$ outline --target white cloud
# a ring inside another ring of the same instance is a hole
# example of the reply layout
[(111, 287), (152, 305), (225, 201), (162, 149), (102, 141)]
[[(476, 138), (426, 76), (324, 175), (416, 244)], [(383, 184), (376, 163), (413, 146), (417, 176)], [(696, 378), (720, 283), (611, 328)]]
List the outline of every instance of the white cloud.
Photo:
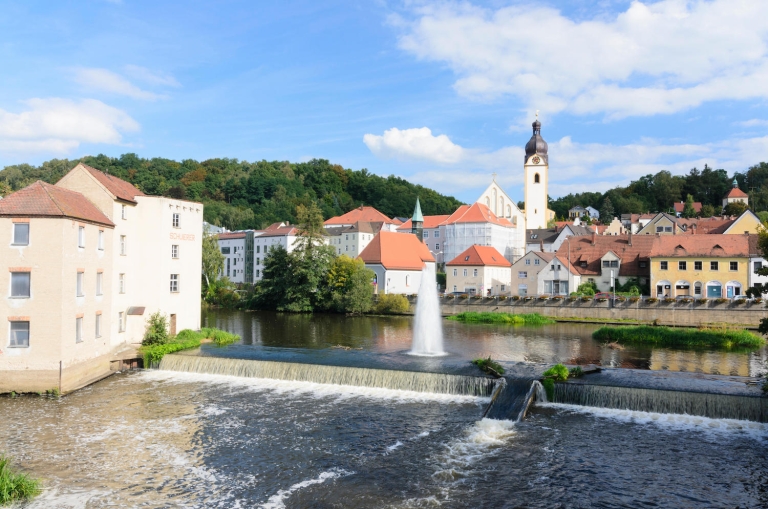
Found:
[(768, 127), (768, 120), (762, 119), (750, 119), (750, 120), (735, 122), (735, 124), (744, 127)]
[(420, 159), (440, 163), (456, 163), (462, 160), (464, 153), (463, 149), (454, 143), (445, 135), (434, 136), (428, 127), (401, 130), (397, 128), (387, 129), (383, 135), (364, 134), (363, 141), (377, 157), (386, 158), (409, 159)]
[(40, 152), (60, 155), (64, 155), (79, 147), (80, 143), (121, 144), (123, 133), (139, 131), (139, 124), (125, 112), (97, 100), (89, 99), (77, 101), (59, 98), (34, 98), (23, 102), (27, 109), (19, 113), (15, 113), (0, 109), (0, 153), (31, 153)]
[(96, 68), (76, 68), (74, 71), (74, 80), (81, 85), (91, 90), (97, 90), (119, 95), (127, 96), (136, 99), (152, 101), (168, 97), (163, 95), (141, 89), (122, 76), (106, 69)]
[(768, 98), (768, 14), (768, 2), (748, 0), (663, 0), (655, 3), (632, 2), (626, 11), (613, 16), (574, 21), (553, 8), (521, 5), (491, 10), (467, 4), (449, 3), (418, 4), (411, 20), (398, 19), (392, 24), (402, 31), (399, 42), (402, 48), (422, 59), (446, 63), (457, 76), (454, 87), (460, 95), (485, 100), (511, 95), (522, 99), (528, 109), (540, 109), (551, 113), (567, 111), (577, 114), (603, 114), (610, 118), (671, 113), (695, 107), (709, 101)]
[(126, 73), (135, 79), (151, 85), (161, 86), (180, 87), (180, 83), (170, 74), (155, 71), (142, 67), (134, 65), (126, 65), (125, 68)]

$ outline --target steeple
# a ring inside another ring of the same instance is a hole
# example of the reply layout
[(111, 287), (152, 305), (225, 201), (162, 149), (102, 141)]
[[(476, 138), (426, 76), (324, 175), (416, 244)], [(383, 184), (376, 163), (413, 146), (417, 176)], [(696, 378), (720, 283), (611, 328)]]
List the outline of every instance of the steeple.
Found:
[(418, 196), (417, 199), (412, 218), (411, 217), (412, 225), (412, 233), (415, 234), (420, 241), (423, 239), (423, 224), (424, 220), (420, 205)]
[(527, 163), (531, 156), (536, 155), (540, 156), (544, 163), (548, 165), (548, 146), (541, 136), (541, 124), (538, 119), (538, 111), (537, 113), (537, 118), (532, 124), (533, 133), (531, 138), (525, 146), (525, 151), (526, 153), (524, 163)]
[(736, 178), (735, 177), (732, 183), (733, 188), (737, 188), (738, 187), (738, 183)]

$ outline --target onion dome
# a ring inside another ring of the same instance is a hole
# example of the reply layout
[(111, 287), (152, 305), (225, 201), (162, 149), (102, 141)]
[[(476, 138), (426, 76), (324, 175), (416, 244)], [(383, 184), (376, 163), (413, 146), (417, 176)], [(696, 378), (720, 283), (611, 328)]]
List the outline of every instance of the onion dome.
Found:
[(530, 157), (534, 155), (538, 155), (543, 160), (544, 164), (548, 164), (548, 146), (541, 136), (540, 132), (541, 130), (541, 123), (537, 120), (532, 123), (533, 130), (533, 134), (531, 138), (525, 146), (525, 158), (524, 162), (527, 163)]

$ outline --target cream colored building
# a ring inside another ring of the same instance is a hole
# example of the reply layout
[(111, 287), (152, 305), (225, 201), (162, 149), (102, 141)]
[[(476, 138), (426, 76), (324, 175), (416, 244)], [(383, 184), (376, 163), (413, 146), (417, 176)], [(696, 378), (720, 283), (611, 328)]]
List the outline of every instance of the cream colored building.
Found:
[(352, 258), (356, 258), (367, 246), (382, 227), (384, 223), (374, 223), (359, 221), (350, 226), (332, 227), (326, 228), (328, 244), (332, 246), (337, 255), (346, 255)]
[(510, 293), (511, 277), (511, 263), (494, 248), (490, 246), (473, 245), (446, 264), (446, 293), (457, 292), (473, 295), (477, 294), (485, 296), (506, 295)]
[(0, 337), (0, 392), (19, 391), (39, 391), (77, 388), (108, 373), (115, 342), (110, 332), (115, 316), (113, 312), (113, 244), (115, 224), (81, 194), (39, 181), (0, 200), (0, 287), (6, 293), (0, 301), (0, 322), (3, 328)]

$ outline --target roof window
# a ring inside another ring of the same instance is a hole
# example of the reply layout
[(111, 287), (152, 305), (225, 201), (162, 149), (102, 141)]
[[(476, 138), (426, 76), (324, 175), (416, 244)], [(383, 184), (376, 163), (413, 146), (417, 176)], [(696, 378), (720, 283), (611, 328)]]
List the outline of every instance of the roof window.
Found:
[(469, 261), (470, 257), (471, 256), (465, 256), (465, 261)]

